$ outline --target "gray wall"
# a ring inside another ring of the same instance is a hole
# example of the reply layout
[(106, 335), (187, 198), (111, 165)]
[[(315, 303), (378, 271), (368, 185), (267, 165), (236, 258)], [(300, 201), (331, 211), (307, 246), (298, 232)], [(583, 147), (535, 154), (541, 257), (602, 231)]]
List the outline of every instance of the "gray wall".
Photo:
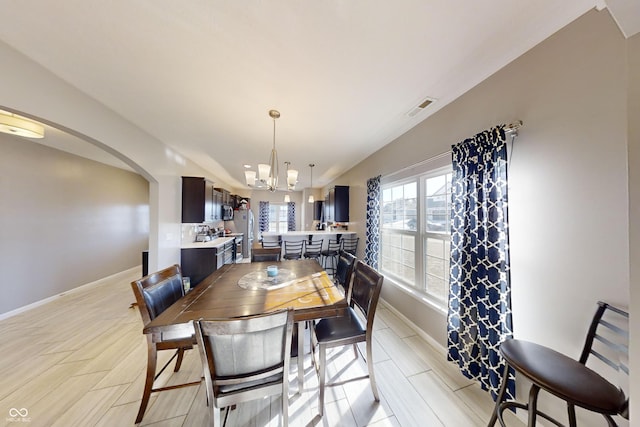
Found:
[[(364, 233), (367, 179), (380, 173), (384, 175), (448, 151), (451, 145), (494, 125), (520, 119), (525, 121), (511, 156), (509, 198), (513, 323), (516, 337), (539, 342), (567, 354), (578, 355), (597, 299), (629, 306), (629, 203), (627, 165), (627, 121), (639, 121), (629, 113), (628, 101), (628, 52), (637, 57), (639, 45), (625, 39), (606, 10), (590, 12), (531, 50), (364, 161), (335, 182), (352, 186), (350, 214), (362, 238)], [(446, 315), (387, 282), (383, 289), (383, 298), (442, 345), (446, 346)]]
[(140, 175), (82, 158), (17, 137), (0, 133), (0, 242), (0, 270), (5, 278), (0, 282), (3, 296), (0, 300), (0, 315), (141, 264), (141, 250), (147, 249), (149, 228), (149, 184)]
[[(632, 383), (631, 395), (640, 397), (640, 382), (638, 378), (640, 371), (640, 328), (636, 327), (640, 324), (640, 261), (640, 202), (640, 34), (636, 34), (629, 42), (628, 50), (629, 56), (629, 68), (628, 72), (629, 84), (629, 109), (628, 116), (629, 138), (629, 211), (630, 268), (631, 320), (631, 324), (636, 325), (631, 331), (631, 354), (636, 357), (630, 357), (631, 371), (636, 381)], [(635, 398), (631, 400), (631, 414), (640, 414), (640, 399)], [(634, 421), (640, 418), (632, 415)]]

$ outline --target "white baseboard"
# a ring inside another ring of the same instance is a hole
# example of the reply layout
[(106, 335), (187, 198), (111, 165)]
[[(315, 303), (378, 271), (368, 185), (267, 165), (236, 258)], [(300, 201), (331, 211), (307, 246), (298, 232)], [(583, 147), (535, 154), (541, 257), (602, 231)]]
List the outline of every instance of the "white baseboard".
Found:
[(124, 277), (130, 275), (135, 271), (141, 271), (141, 265), (131, 268), (97, 280), (77, 287), (61, 293), (35, 302), (8, 312), (0, 314), (0, 321), (4, 320), (37, 307), (55, 300), (65, 295), (81, 291), (98, 285), (105, 280), (117, 280), (120, 276)]
[(446, 348), (414, 323), (410, 320), (403, 314), (394, 307), (384, 300), (385, 299), (380, 298), (380, 302), (388, 309), (401, 319), (422, 338), (426, 341), (436, 350), (446, 357), (447, 352)]

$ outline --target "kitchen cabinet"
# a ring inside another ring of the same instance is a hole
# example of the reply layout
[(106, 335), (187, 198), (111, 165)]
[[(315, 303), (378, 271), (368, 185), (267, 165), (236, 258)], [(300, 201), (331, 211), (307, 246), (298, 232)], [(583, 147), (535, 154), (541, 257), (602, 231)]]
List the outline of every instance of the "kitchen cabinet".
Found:
[(190, 277), (191, 287), (195, 286), (217, 269), (216, 258), (216, 252), (217, 248), (213, 247), (208, 248), (186, 248), (181, 249), (181, 269), (183, 277)]
[(235, 243), (235, 239), (231, 239), (221, 246), (215, 248), (216, 250), (216, 269), (220, 268), (225, 264), (229, 264), (233, 263), (233, 252)]
[[(201, 177), (182, 177), (182, 223), (199, 223), (213, 221), (215, 209), (213, 205), (212, 193), (213, 189), (213, 182)], [(217, 215), (220, 216), (220, 211)]]
[(221, 198), (221, 204), (226, 204), (230, 205), (232, 204), (231, 195), (229, 191), (222, 188), (215, 188), (216, 191), (220, 192)]
[(325, 202), (321, 200), (316, 200), (314, 203), (313, 220), (322, 221), (324, 220), (324, 206)]
[(331, 188), (326, 196), (325, 201), (325, 221), (337, 223), (338, 222), (349, 222), (349, 186), (336, 186)]
[(222, 220), (222, 209), (223, 197), (222, 192), (217, 189), (213, 188), (212, 191), (212, 221), (218, 221)]

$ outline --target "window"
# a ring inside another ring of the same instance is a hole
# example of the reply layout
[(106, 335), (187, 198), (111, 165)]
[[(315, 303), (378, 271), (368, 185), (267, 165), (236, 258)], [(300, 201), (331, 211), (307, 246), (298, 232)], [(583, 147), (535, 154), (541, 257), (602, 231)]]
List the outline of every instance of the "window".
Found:
[(269, 227), (268, 231), (271, 232), (282, 233), (287, 232), (288, 228), (288, 206), (285, 204), (278, 204), (270, 203), (269, 208)]
[(381, 240), (380, 263), (382, 272), (401, 285), (408, 287), (444, 308), (448, 299), (450, 232), (451, 187), (451, 165), (430, 170), (426, 169), (415, 175), (395, 181), (387, 181), (382, 184), (381, 217)]

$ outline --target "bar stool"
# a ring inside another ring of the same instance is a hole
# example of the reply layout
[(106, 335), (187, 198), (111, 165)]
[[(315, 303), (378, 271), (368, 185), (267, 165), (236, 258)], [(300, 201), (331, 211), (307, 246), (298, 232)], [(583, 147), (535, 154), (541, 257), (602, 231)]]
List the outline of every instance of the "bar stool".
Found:
[(358, 245), (359, 237), (352, 235), (354, 236), (350, 236), (346, 237), (344, 235), (341, 239), (342, 243), (342, 250), (356, 256), (357, 246)]
[(284, 240), (284, 254), (283, 258), (289, 260), (298, 260), (302, 258), (302, 254), (304, 242), (303, 240), (297, 241), (292, 241)]
[(307, 259), (314, 259), (320, 264), (321, 262), (323, 239), (319, 239), (321, 240), (316, 240), (310, 241), (305, 244), (305, 248), (303, 256)]
[[(320, 252), (323, 258), (323, 268), (327, 271), (331, 270), (331, 275), (335, 274), (337, 266), (337, 260), (338, 254), (341, 248), (341, 242), (336, 239), (329, 239), (327, 249)], [(329, 260), (330, 265), (327, 264)]]

